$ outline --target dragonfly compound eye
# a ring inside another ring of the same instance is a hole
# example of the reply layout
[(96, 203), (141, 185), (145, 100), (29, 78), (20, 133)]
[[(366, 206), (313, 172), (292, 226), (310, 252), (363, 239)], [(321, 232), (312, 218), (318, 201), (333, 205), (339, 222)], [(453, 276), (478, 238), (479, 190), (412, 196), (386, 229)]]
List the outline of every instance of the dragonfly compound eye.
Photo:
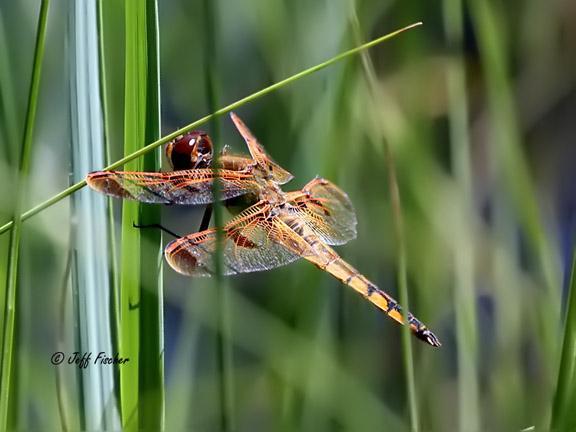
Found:
[(212, 143), (210, 138), (206, 133), (199, 131), (192, 131), (178, 137), (169, 143), (166, 148), (166, 154), (174, 170), (182, 170), (198, 168), (207, 168), (211, 164), (213, 149)]

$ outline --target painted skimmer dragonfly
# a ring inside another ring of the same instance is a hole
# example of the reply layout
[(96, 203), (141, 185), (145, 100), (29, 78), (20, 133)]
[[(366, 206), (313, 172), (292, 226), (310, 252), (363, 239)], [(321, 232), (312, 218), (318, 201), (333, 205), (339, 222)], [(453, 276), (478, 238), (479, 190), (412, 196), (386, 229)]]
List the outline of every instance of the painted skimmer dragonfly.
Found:
[(410, 313), (405, 317), (398, 303), (339, 256), (329, 245), (343, 245), (356, 237), (356, 215), (348, 196), (334, 184), (322, 178), (315, 178), (298, 191), (285, 192), (279, 187), (292, 179), (293, 175), (273, 161), (239, 117), (231, 113), (232, 120), (247, 144), (251, 157), (234, 155), (225, 151), (214, 161), (211, 140), (207, 134), (195, 131), (180, 136), (167, 145), (166, 153), (175, 171), (168, 172), (139, 172), (99, 171), (87, 175), (87, 184), (96, 191), (115, 197), (149, 203), (198, 205), (214, 203), (213, 182), (217, 183), (220, 198), (227, 204), (243, 204), (244, 209), (222, 228), (222, 236), (217, 236), (216, 228), (208, 229), (179, 238), (169, 243), (165, 249), (165, 257), (172, 268), (182, 274), (192, 276), (209, 276), (215, 273), (215, 254), (217, 238), (221, 238), (222, 272), (227, 275), (272, 269), (303, 258), (352, 288), (398, 323), (403, 324), (407, 321), (413, 334), (434, 347), (440, 346), (439, 339), (421, 322)]

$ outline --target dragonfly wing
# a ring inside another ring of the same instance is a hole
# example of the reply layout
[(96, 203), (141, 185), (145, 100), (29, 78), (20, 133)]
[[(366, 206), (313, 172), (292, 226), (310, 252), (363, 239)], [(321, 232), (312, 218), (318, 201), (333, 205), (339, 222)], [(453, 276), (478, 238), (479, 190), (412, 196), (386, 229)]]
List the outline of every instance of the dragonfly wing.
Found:
[[(222, 273), (226, 275), (267, 270), (285, 265), (300, 257), (274, 240), (278, 235), (274, 217), (270, 217), (272, 206), (261, 201), (242, 212), (222, 228)], [(168, 244), (165, 249), (165, 255), (168, 262), (175, 270), (182, 274), (192, 276), (209, 276), (216, 273), (215, 262), (215, 255), (217, 243), (217, 234), (214, 228), (177, 239)]]
[(279, 184), (285, 184), (293, 178), (293, 175), (273, 161), (262, 146), (244, 123), (235, 113), (231, 112), (230, 115), (237, 129), (244, 139), (248, 147), (252, 157), (265, 171), (271, 175), (273, 181)]
[(288, 193), (288, 198), (292, 206), (290, 211), (296, 219), (304, 221), (321, 240), (330, 245), (339, 245), (344, 244), (356, 237), (356, 229), (357, 221), (355, 212), (352, 204), (346, 193), (329, 181), (321, 178), (315, 178), (303, 187), (301, 191)]
[(146, 203), (177, 204), (192, 204), (197, 205), (210, 203), (214, 201), (212, 186), (214, 181), (218, 181), (220, 188), (220, 199), (225, 200), (258, 190), (258, 186), (251, 174), (229, 170), (219, 170), (217, 178), (213, 169), (193, 169), (180, 171), (153, 173), (155, 172), (137, 172), (101, 171), (90, 173), (85, 180), (91, 188), (107, 195), (120, 198), (137, 200)]

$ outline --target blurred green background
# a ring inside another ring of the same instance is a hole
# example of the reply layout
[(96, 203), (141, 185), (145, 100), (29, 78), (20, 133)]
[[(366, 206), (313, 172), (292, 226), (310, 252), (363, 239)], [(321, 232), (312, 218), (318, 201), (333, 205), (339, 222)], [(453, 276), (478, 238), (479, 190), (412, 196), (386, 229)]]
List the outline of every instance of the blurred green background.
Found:
[[(576, 220), (574, 120), (576, 105), (576, 3), (568, 1), (443, 0), (438, 2), (381, 0), (162, 0), (158, 1), (161, 135), (167, 134), (221, 107), (356, 45), (420, 20), (424, 25), (236, 109), (274, 159), (296, 176), (283, 190), (297, 190), (317, 174), (331, 180), (348, 193), (358, 214), (358, 238), (337, 251), (379, 287), (398, 298), (399, 246), (395, 236), (387, 145), (392, 156), (401, 198), (410, 310), (436, 333), (444, 345), (438, 350), (412, 340), (418, 422), (410, 414), (401, 328), (351, 290), (304, 261), (271, 271), (227, 278), (216, 288), (213, 281), (184, 278), (164, 265), (163, 290), (165, 423), (167, 430), (237, 431), (496, 430), (548, 429), (557, 384)], [(118, 368), (55, 366), (49, 361), (54, 352), (117, 351), (112, 284), (122, 274), (107, 239), (122, 253), (119, 202), (107, 214), (105, 199), (85, 189), (22, 223), (11, 405), (12, 425), (22, 430), (118, 429)], [(15, 189), (40, 2), (0, 0), (0, 225), (11, 219), (15, 195), (22, 196), (24, 210), (54, 195), (89, 173), (125, 156), (125, 11), (121, 3), (103, 1), (99, 40), (96, 2), (88, 2), (85, 10), (72, 0), (51, 2), (48, 18), (46, 46), (34, 133), (30, 175)], [(161, 224), (183, 235), (197, 230), (203, 209), (164, 207)], [(238, 153), (247, 151), (227, 115), (202, 128)], [(0, 278), (6, 279), (9, 233), (0, 235)], [(105, 137), (108, 153), (88, 158), (81, 142), (102, 146)], [(220, 354), (224, 343), (229, 368), (224, 372)], [(82, 199), (97, 201), (86, 213)], [(102, 120), (101, 95), (106, 101), (105, 124)], [(222, 338), (221, 313), (227, 323)], [(117, 223), (105, 225), (109, 214)]]

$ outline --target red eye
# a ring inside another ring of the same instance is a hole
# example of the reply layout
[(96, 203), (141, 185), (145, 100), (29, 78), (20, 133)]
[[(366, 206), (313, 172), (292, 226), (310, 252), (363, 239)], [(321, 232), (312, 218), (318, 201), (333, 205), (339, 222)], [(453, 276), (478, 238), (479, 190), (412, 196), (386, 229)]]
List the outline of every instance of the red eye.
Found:
[(174, 170), (182, 170), (198, 168), (206, 168), (210, 165), (212, 158), (212, 153), (213, 149), (211, 139), (206, 133), (199, 131), (192, 131), (178, 137), (169, 143), (166, 147), (166, 154)]

